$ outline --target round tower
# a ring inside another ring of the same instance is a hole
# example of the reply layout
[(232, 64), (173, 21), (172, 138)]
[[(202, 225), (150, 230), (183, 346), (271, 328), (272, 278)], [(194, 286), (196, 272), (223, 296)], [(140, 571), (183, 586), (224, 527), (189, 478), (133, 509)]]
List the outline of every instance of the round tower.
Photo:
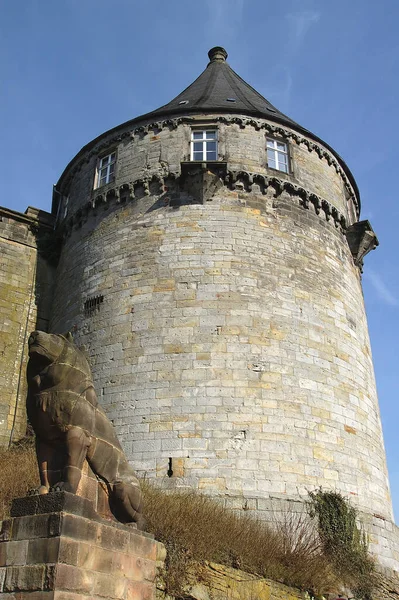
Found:
[(218, 46), (209, 52), (210, 63), (201, 75), (172, 101), (158, 109), (112, 129), (87, 144), (67, 166), (56, 187), (53, 206), (62, 240), (51, 326), (55, 332), (73, 329), (76, 342), (88, 347), (98, 394), (136, 471), (166, 486), (186, 486), (225, 498), (227, 505), (265, 511), (277, 506), (306, 497), (307, 491), (318, 487), (338, 489), (368, 515), (376, 515), (392, 528), (392, 512), (386, 463), (361, 284), (362, 258), (378, 243), (368, 221), (359, 221), (360, 201), (355, 179), (341, 157), (324, 142), (280, 112), (229, 68), (226, 51)]

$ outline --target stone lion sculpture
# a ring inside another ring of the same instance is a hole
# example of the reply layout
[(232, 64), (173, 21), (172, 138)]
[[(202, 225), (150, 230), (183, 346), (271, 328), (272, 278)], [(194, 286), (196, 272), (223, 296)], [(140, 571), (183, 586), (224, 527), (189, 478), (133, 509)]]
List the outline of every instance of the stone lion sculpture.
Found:
[(36, 448), (41, 484), (36, 493), (45, 494), (51, 491), (65, 491), (76, 493), (81, 477), (85, 458), (96, 475), (107, 484), (110, 505), (115, 516), (122, 522), (136, 522), (140, 529), (144, 524), (139, 483), (124, 454), (111, 423), (98, 403), (92, 380), (91, 370), (85, 355), (73, 342), (71, 334), (57, 335), (35, 330), (30, 336), (29, 343), (27, 414), (36, 435)]

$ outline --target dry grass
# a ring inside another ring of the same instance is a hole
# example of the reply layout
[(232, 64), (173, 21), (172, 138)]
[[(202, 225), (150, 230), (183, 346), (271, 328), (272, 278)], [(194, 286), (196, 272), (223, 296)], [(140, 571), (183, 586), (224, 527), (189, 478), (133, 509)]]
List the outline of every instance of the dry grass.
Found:
[(34, 446), (32, 439), (19, 444), (15, 444), (10, 450), (0, 452), (0, 520), (4, 519), (8, 517), (11, 502), (14, 498), (26, 496), (27, 492), (31, 489), (39, 485), (39, 478)]
[[(168, 493), (143, 482), (145, 513), (149, 529), (156, 538), (164, 543), (168, 551), (164, 576), (167, 593), (182, 598), (182, 589), (196, 571), (201, 578), (201, 565), (206, 561), (215, 562), (287, 584), (310, 592), (314, 595), (336, 591), (344, 586), (352, 587), (359, 579), (359, 570), (362, 565), (369, 568), (371, 559), (365, 553), (361, 565), (352, 560), (353, 570), (346, 560), (344, 570), (334, 557), (337, 553), (330, 547), (326, 552), (326, 542), (308, 518), (287, 514), (285, 521), (272, 528), (245, 513), (237, 513), (224, 509), (216, 500), (191, 492), (180, 492)], [(0, 453), (0, 520), (8, 517), (11, 500), (16, 497), (21, 497), (38, 485), (38, 474), (33, 443), (27, 442)], [(362, 596), (371, 598), (368, 571), (363, 578), (366, 583), (367, 592)]]
[(325, 592), (337, 588), (339, 579), (332, 569), (330, 561), (323, 555), (320, 542), (316, 533), (308, 520), (303, 519), (289, 518), (275, 530), (252, 517), (242, 513), (235, 513), (223, 508), (214, 500), (191, 492), (167, 493), (146, 484), (144, 488), (145, 498), (145, 513), (148, 523), (148, 530), (154, 533), (155, 537), (165, 544), (168, 552), (167, 559), (166, 585), (168, 593), (176, 595), (181, 593), (188, 576), (196, 564), (211, 561), (240, 569), (315, 593)]

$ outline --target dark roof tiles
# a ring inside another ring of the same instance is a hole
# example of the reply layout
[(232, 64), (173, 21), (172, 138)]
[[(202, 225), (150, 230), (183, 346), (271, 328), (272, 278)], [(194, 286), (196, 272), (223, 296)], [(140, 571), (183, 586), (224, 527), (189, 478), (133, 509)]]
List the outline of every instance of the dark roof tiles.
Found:
[(171, 114), (183, 114), (207, 112), (211, 111), (246, 114), (268, 119), (296, 127), (299, 127), (296, 123), (277, 109), (267, 100), (233, 71), (226, 61), (227, 53), (222, 47), (214, 47), (208, 53), (210, 61), (206, 68), (196, 80), (181, 93), (168, 103), (145, 116), (156, 117)]

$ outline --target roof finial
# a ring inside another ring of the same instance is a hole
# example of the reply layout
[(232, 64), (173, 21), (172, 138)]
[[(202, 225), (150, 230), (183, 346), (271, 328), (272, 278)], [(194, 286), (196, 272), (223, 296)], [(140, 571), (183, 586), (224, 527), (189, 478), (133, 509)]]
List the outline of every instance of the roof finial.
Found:
[(211, 63), (212, 62), (217, 61), (221, 62), (225, 62), (227, 58), (228, 55), (226, 51), (223, 47), (217, 46), (209, 50), (208, 55)]

